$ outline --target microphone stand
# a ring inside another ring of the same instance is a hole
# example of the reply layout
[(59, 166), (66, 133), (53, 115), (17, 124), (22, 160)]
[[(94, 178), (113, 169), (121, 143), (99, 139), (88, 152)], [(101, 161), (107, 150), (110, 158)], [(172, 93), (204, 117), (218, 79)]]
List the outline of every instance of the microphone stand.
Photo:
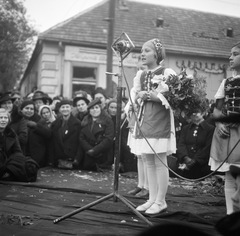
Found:
[(55, 224), (78, 213), (79, 213), (94, 206), (111, 198), (113, 198), (114, 203), (115, 201), (116, 203), (118, 199), (123, 203), (129, 208), (133, 211), (132, 212), (145, 222), (150, 226), (154, 225), (139, 212), (135, 209), (136, 207), (134, 204), (124, 197), (122, 196), (118, 193), (119, 173), (120, 152), (121, 146), (121, 135), (120, 126), (121, 120), (122, 98), (122, 85), (123, 63), (123, 59), (124, 59), (121, 53), (120, 52), (119, 69), (119, 74), (117, 74), (118, 78), (117, 97), (117, 104), (116, 125), (116, 133), (114, 162), (114, 179), (113, 192), (97, 200), (82, 207), (62, 216), (54, 220), (53, 223)]

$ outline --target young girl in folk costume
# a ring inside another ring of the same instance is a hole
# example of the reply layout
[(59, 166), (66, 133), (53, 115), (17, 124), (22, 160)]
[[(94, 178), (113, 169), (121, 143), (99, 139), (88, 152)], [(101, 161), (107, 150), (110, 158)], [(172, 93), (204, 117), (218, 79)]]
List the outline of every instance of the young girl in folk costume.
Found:
[[(236, 184), (235, 180), (230, 173), (229, 169), (230, 165), (240, 166), (240, 142), (233, 150), (233, 148), (238, 141), (240, 137), (240, 123), (226, 123), (216, 122), (216, 126), (212, 142), (209, 164), (211, 166), (211, 170), (215, 170), (219, 167), (218, 171), (225, 172), (225, 195), (227, 215), (233, 213), (233, 206), (232, 197), (236, 190)], [(230, 63), (230, 67), (233, 71), (232, 77), (223, 80), (215, 96), (216, 101), (216, 105), (214, 109), (213, 116), (216, 118), (220, 118), (226, 116), (230, 116), (234, 114), (240, 115), (240, 41), (237, 44), (233, 46), (231, 50)], [(232, 150), (232, 152), (224, 164), (223, 162)]]
[(146, 159), (147, 171), (147, 175), (149, 186), (149, 198), (147, 202), (137, 207), (137, 210), (141, 212), (143, 211), (148, 214), (156, 214), (164, 211), (167, 207), (165, 197), (167, 192), (169, 177), (169, 172), (167, 166), (167, 155), (176, 152), (176, 146), (174, 122), (173, 113), (168, 102), (163, 95), (164, 92), (168, 91), (168, 87), (165, 83), (165, 79), (172, 74), (177, 74), (171, 69), (161, 66), (165, 56), (165, 51), (163, 46), (159, 39), (152, 39), (143, 44), (141, 54), (142, 64), (146, 66), (145, 71), (139, 71), (134, 79), (134, 87), (131, 92), (132, 100), (139, 101), (140, 99), (140, 105), (138, 113), (138, 121), (135, 125), (133, 136), (135, 138), (128, 141), (132, 152), (137, 155), (142, 155)]

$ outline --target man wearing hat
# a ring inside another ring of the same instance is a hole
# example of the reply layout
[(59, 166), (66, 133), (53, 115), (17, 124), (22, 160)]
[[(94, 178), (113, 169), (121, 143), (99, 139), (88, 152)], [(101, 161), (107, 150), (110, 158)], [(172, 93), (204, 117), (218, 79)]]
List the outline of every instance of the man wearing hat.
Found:
[(19, 91), (12, 91), (11, 96), (14, 100), (13, 99), (13, 103), (17, 106), (19, 106), (21, 104), (22, 100), (22, 99), (21, 95)]
[(38, 112), (39, 110), (39, 108), (43, 105), (50, 105), (52, 103), (52, 99), (48, 96), (49, 95), (45, 93), (42, 91), (38, 90), (34, 92), (32, 99), (34, 101), (36, 109), (37, 109)]

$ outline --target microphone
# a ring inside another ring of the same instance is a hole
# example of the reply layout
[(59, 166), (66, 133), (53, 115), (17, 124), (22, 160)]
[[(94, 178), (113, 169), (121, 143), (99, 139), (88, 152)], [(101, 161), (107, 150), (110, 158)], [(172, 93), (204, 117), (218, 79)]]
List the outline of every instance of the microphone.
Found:
[(115, 45), (113, 45), (114, 50), (119, 51), (121, 53), (127, 52), (127, 51), (131, 50), (131, 45), (129, 41), (125, 40), (121, 40), (117, 42), (116, 41)]
[(121, 57), (122, 60), (128, 56), (126, 55), (130, 55), (129, 54), (133, 49), (135, 47), (133, 43), (129, 37), (125, 32), (123, 32), (118, 39), (115, 40), (112, 45), (112, 48), (117, 57)]

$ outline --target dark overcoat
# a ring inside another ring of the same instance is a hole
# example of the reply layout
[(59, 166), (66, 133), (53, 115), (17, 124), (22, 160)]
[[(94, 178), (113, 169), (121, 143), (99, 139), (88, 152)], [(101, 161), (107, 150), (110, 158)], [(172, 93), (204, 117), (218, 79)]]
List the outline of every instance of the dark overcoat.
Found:
[(81, 122), (71, 114), (67, 122), (67, 125), (64, 132), (62, 127), (63, 123), (63, 119), (62, 117), (58, 117), (52, 124), (51, 128), (52, 132), (51, 141), (50, 160), (56, 165), (58, 160), (60, 159), (65, 160), (70, 160), (72, 161), (76, 159), (78, 160), (80, 154), (79, 137), (81, 126)]
[(37, 125), (34, 127), (28, 129), (28, 141), (27, 150), (26, 154), (30, 156), (38, 163), (40, 167), (43, 167), (47, 165), (49, 153), (48, 152), (48, 146), (51, 136), (51, 129), (45, 121), (38, 116), (36, 121)]
[[(85, 117), (82, 122), (82, 128), (80, 134), (80, 144), (84, 152), (83, 157), (83, 161), (82, 165), (83, 169), (95, 169), (96, 164), (104, 164), (109, 160), (108, 155), (112, 155), (112, 148), (114, 136), (114, 125), (112, 120), (103, 110), (100, 116), (95, 122), (92, 118), (90, 114)], [(93, 150), (93, 155), (89, 156), (86, 152), (91, 149)]]
[[(181, 163), (182, 162), (184, 157), (187, 156), (195, 160), (197, 165), (191, 171), (194, 176), (198, 176), (198, 172), (200, 177), (201, 176), (201, 172), (206, 173), (210, 171), (210, 167), (208, 165), (210, 155), (210, 151), (212, 140), (214, 130), (214, 126), (210, 124), (206, 121), (206, 120), (201, 123), (200, 124), (197, 129), (195, 124), (191, 123), (183, 127), (177, 147), (177, 152), (176, 154), (179, 162)], [(190, 171), (188, 175), (191, 175)]]
[(10, 180), (15, 181), (32, 182), (36, 181), (37, 177), (37, 172), (39, 167), (37, 163), (31, 158), (29, 157), (25, 157), (22, 152), (17, 135), (16, 134), (9, 126), (7, 126), (1, 135), (0, 152), (0, 179), (3, 177), (6, 172), (10, 173), (10, 179), (7, 180)]
[(18, 137), (21, 148), (23, 152), (24, 154), (25, 152), (25, 151), (28, 139), (28, 130), (27, 123), (23, 116), (22, 115), (18, 110), (18, 107), (15, 105), (14, 104), (11, 114), (11, 120), (9, 126), (14, 130)]

